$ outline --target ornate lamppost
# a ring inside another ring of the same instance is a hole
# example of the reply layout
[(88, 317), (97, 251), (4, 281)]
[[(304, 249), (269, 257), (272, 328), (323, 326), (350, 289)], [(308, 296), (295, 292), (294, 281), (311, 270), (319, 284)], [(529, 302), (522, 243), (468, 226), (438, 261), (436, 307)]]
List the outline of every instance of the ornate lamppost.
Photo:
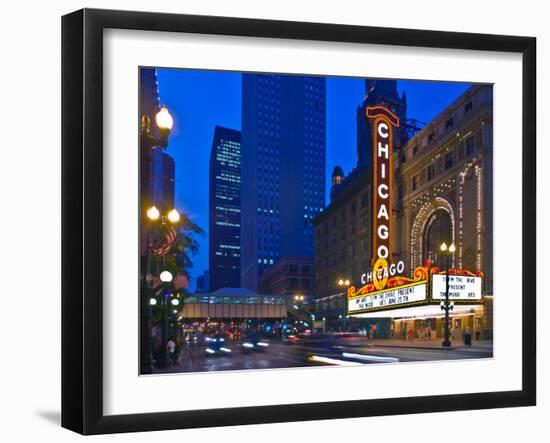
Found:
[[(155, 116), (156, 131), (152, 130), (150, 117), (144, 114), (141, 119), (140, 138), (141, 169), (140, 176), (141, 211), (149, 222), (160, 219), (161, 215), (157, 208), (151, 205), (152, 199), (153, 155), (153, 151), (158, 148), (165, 149), (168, 144), (168, 138), (173, 125), (173, 119), (164, 105)], [(149, 223), (143, 225), (146, 250), (141, 255), (141, 283), (140, 306), (141, 315), (140, 334), (140, 369), (142, 374), (152, 374), (151, 314), (152, 281), (151, 268), (152, 257), (151, 246), (151, 227)], [(179, 215), (176, 210), (178, 221)]]
[(446, 348), (451, 347), (450, 334), (450, 313), (453, 309), (453, 304), (449, 300), (449, 278), (450, 260), (452, 256), (456, 249), (454, 244), (451, 244), (448, 248), (446, 243), (444, 242), (440, 245), (440, 250), (445, 257), (446, 279), (445, 301), (441, 305), (441, 309), (445, 312), (444, 329), (444, 339), (441, 345)]
[(338, 285), (343, 288), (345, 288), (343, 293), (342, 304), (342, 314), (339, 315), (339, 318), (342, 319), (342, 327), (343, 333), (346, 329), (347, 313), (347, 289), (350, 285), (351, 283), (349, 279), (339, 279), (338, 281)]

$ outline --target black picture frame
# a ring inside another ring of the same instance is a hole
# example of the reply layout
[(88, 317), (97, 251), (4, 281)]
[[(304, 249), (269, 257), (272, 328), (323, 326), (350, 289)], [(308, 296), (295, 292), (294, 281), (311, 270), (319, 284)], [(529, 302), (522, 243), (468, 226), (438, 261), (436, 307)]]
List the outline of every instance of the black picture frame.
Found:
[[(415, 30), (221, 17), (84, 9), (62, 17), (62, 410), (62, 426), (83, 434), (94, 434), (296, 421), (536, 405), (536, 399), (536, 136), (536, 38), (526, 37)], [(522, 389), (515, 391), (312, 403), (106, 416), (103, 412), (102, 263), (103, 122), (103, 31), (107, 28), (324, 41), (507, 52), (521, 54), (523, 67), (522, 94), (522, 197), (522, 355)]]

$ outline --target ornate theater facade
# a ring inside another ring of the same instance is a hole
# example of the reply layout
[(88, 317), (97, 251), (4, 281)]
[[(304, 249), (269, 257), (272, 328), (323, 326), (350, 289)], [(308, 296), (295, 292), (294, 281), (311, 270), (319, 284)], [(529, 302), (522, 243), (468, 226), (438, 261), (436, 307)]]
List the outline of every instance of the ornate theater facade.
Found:
[[(492, 87), (475, 85), (468, 90), (435, 119), (410, 139), (399, 156), (395, 177), (398, 191), (394, 200), (394, 235), (399, 245), (394, 258), (403, 260), (409, 272), (428, 263), (443, 268), (444, 258), (440, 250), (441, 243), (454, 244), (457, 248), (450, 258), (450, 268), (483, 274), (482, 285), (482, 303), (470, 306), (457, 306), (453, 315), (452, 328), (458, 336), (466, 327), (474, 331), (478, 338), (492, 339), (493, 303), (493, 215), (492, 211), (493, 179), (493, 121), (492, 116), (493, 102)], [(414, 319), (424, 317), (420, 311), (408, 318), (404, 317), (394, 325), (394, 333), (427, 326), (441, 332), (441, 321), (435, 317), (427, 318), (423, 321)]]
[[(451, 334), (457, 340), (468, 327), (475, 339), (492, 339), (493, 307), (492, 250), (492, 181), (493, 142), (492, 119), (492, 85), (473, 85), (433, 120), (400, 146), (392, 143), (392, 129), (397, 131), (400, 121), (388, 108), (374, 107), (367, 109), (366, 118), (373, 134), (373, 166), (367, 173), (369, 179), (354, 192), (349, 192), (334, 202), (316, 219), (316, 276), (317, 312), (324, 317), (330, 303), (339, 305), (336, 312), (346, 312), (347, 326), (365, 324), (376, 329), (381, 336), (399, 338), (438, 338), (443, 336), (444, 314), (440, 306), (442, 298), (436, 282), (446, 270), (469, 292), (471, 299), (457, 293), (451, 318)], [(342, 238), (339, 247), (360, 252), (352, 257), (342, 255), (348, 262), (336, 261), (333, 266), (322, 267), (331, 261), (333, 253), (322, 237), (329, 234), (337, 211), (346, 211), (346, 205), (355, 205), (355, 199), (365, 200), (365, 193), (370, 196), (363, 222), (358, 222), (364, 229)], [(345, 292), (328, 289), (334, 279), (346, 273), (351, 283)], [(441, 243), (454, 246), (452, 253), (440, 251)]]

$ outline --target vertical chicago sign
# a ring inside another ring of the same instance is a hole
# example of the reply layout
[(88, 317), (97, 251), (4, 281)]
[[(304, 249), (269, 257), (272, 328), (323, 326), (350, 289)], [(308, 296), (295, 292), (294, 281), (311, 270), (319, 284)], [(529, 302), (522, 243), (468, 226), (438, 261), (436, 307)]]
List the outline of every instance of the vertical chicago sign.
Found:
[[(375, 106), (366, 108), (366, 117), (372, 121), (373, 151), (373, 229), (373, 270), (387, 267), (391, 261), (391, 249), (392, 183), (393, 127), (399, 127), (399, 118), (383, 106)], [(375, 279), (375, 286), (379, 289), (386, 285)]]

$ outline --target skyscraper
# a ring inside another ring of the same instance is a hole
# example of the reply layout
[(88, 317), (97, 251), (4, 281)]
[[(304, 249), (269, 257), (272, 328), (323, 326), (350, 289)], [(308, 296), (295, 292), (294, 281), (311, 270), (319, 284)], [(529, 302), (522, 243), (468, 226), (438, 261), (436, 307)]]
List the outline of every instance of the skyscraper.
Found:
[(175, 164), (174, 159), (160, 148), (155, 148), (152, 153), (153, 163), (152, 192), (152, 203), (165, 213), (175, 207)]
[(242, 176), (241, 200), (242, 204), (241, 223), (241, 286), (258, 291), (258, 277), (283, 256), (313, 256), (313, 232), (312, 219), (325, 205), (325, 143), (326, 135), (325, 126), (326, 78), (303, 76), (258, 74), (244, 74), (242, 93)]
[(210, 281), (209, 272), (208, 270), (205, 270), (201, 275), (197, 276), (196, 281), (196, 288), (195, 292), (199, 294), (206, 294), (210, 292), (209, 285)]
[(214, 291), (226, 287), (240, 287), (240, 272), (241, 234), (240, 230), (241, 220), (241, 132), (232, 129), (216, 126), (213, 137), (209, 169), (210, 180), (209, 191), (209, 290)]

